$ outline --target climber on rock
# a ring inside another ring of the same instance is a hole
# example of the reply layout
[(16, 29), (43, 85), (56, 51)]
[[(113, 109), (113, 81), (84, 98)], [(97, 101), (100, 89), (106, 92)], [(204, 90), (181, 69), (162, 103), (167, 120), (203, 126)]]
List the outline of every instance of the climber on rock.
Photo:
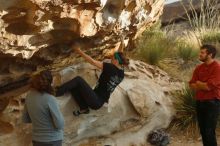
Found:
[(76, 77), (60, 86), (56, 88), (56, 96), (60, 96), (67, 92), (70, 92), (81, 109), (72, 112), (75, 116), (79, 116), (81, 114), (88, 114), (89, 112), (89, 108), (96, 110), (102, 107), (105, 102), (108, 102), (109, 99), (111, 94), (114, 90), (122, 81), (124, 77), (124, 66), (128, 66), (128, 59), (126, 59), (122, 52), (115, 52), (111, 55), (110, 60), (111, 58), (111, 63), (100, 62), (100, 61), (95, 60), (91, 57), (83, 52), (80, 48), (80, 46), (75, 44), (76, 45), (72, 45), (73, 50), (82, 56), (86, 61), (102, 70), (102, 72), (94, 89), (92, 89), (89, 85), (84, 79), (79, 76)]

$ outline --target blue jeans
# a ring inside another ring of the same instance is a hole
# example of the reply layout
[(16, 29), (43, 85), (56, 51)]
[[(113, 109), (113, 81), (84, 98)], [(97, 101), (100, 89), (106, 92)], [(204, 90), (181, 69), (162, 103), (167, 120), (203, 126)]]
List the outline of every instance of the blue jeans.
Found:
[(212, 100), (202, 101), (196, 101), (196, 105), (197, 117), (200, 130), (201, 136), (202, 136), (203, 146), (217, 146), (216, 136), (215, 131), (218, 119), (219, 112), (220, 108), (220, 101), (216, 99)]

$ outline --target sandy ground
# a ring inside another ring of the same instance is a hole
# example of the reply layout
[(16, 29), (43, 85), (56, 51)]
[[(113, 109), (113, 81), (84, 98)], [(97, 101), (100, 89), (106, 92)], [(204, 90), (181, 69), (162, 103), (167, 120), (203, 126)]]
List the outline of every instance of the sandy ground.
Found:
[[(200, 140), (192, 140), (186, 141), (188, 140), (182, 140), (178, 139), (174, 138), (176, 139), (171, 139), (171, 141), (169, 145), (170, 146), (202, 146), (202, 141)], [(220, 136), (218, 139), (218, 145), (220, 146)]]
[[(194, 138), (184, 136), (184, 133), (180, 133), (174, 132), (173, 133), (169, 133), (170, 135), (170, 144), (167, 146), (203, 146), (202, 143), (202, 141), (200, 135), (199, 135)], [(220, 146), (220, 128), (218, 129), (217, 130), (217, 134), (216, 134), (217, 136), (218, 146)], [(149, 146), (151, 146), (150, 144)]]

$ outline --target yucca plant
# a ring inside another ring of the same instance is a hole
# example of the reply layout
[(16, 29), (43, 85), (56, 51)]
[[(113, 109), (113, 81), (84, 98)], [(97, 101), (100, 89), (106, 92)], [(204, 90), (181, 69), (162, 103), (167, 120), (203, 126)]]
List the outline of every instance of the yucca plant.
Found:
[(174, 46), (174, 42), (168, 39), (162, 31), (157, 31), (147, 30), (149, 31), (145, 31), (140, 39), (136, 42), (137, 46), (137, 53), (136, 51), (138, 58), (139, 58), (145, 61), (150, 64), (155, 65), (157, 65), (161, 59), (162, 60), (165, 57), (169, 50)]
[(171, 128), (172, 128), (183, 131), (188, 135), (192, 136), (192, 135), (196, 133), (198, 134), (198, 128), (196, 112), (196, 102), (194, 98), (194, 92), (187, 86), (186, 86), (181, 93), (176, 94), (176, 96), (174, 100), (174, 106), (176, 113), (174, 118), (172, 122), (171, 123)]
[(199, 50), (195, 48), (194, 48), (186, 42), (178, 42), (177, 45), (177, 53), (179, 58), (182, 58), (185, 63), (186, 63), (191, 60), (195, 60), (197, 58), (198, 52)]

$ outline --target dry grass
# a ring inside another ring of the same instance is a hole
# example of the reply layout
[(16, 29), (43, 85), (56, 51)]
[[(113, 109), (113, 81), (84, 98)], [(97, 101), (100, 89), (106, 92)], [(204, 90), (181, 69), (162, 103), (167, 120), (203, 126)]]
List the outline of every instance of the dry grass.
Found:
[(177, 44), (177, 54), (179, 58), (183, 59), (184, 63), (189, 63), (187, 62), (192, 61), (196, 59), (198, 55), (198, 51), (199, 51), (198, 49), (194, 49), (193, 46), (192, 46), (189, 44), (185, 42), (181, 41), (180, 40)]
[(137, 44), (136, 52), (135, 53), (137, 58), (138, 58), (145, 61), (150, 64), (154, 65), (158, 65), (159, 61), (163, 60), (168, 54), (169, 56), (168, 52), (175, 46), (173, 41), (172, 41), (168, 38), (164, 32), (160, 31), (155, 31), (147, 30), (149, 31), (145, 31), (143, 35), (139, 38), (136, 44)]
[(171, 58), (167, 58), (159, 62), (159, 67), (163, 69), (165, 71), (172, 77), (177, 80), (180, 81), (186, 82), (190, 80), (191, 76), (196, 64), (196, 62), (191, 61), (187, 63), (184, 63), (183, 60), (179, 59)]
[(193, 29), (197, 31), (202, 32), (202, 30), (207, 29), (214, 30), (219, 28), (220, 26), (220, 16), (219, 18), (220, 12), (217, 6), (218, 5), (218, 1), (216, 0), (200, 0), (201, 4), (199, 10), (196, 10), (194, 6), (192, 0), (190, 2), (190, 9), (192, 13), (191, 14), (189, 13), (184, 5), (182, 6), (184, 7), (187, 14), (188, 19), (190, 24)]

